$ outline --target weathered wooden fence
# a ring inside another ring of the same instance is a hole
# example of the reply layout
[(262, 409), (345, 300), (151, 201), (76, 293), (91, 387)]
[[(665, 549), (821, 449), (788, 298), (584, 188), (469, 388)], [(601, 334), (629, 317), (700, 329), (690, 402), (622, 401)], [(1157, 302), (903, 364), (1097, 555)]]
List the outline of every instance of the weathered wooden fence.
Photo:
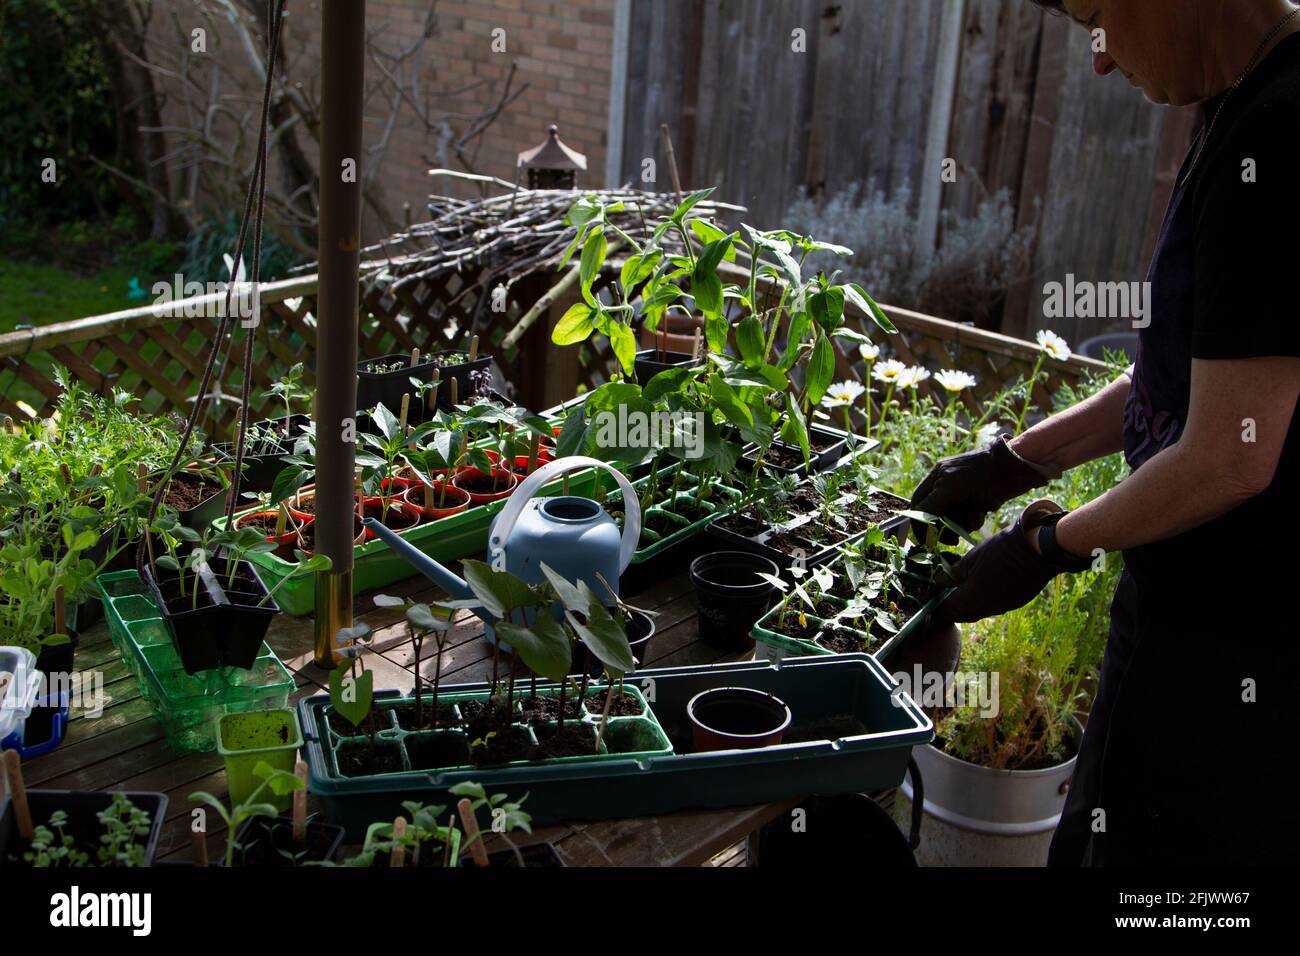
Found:
[[(668, 182), (659, 124), (668, 124), (686, 185), (718, 184), (718, 198), (748, 206), (755, 225), (775, 227), (802, 186), (817, 198), (869, 180), (888, 193), (908, 181), (915, 199), (924, 182), (940, 178), (940, 167), (924, 167), (940, 52), (942, 18), (957, 0), (633, 0), (621, 175), (637, 181), (645, 158), (656, 158), (659, 182)], [(968, 215), (987, 194), (1007, 189), (1020, 226), (1038, 226), (1028, 277), (1008, 293), (1001, 329), (1022, 337), (1042, 325), (1042, 285), (1070, 273), (1098, 282), (1142, 279), (1177, 165), (1192, 133), (1192, 113), (1157, 109), (1118, 76), (1095, 78), (1086, 35), (1066, 19), (1047, 15), (1026, 0), (965, 0), (953, 101), (941, 155), (957, 160), (957, 181), (940, 187), (941, 209)], [(1095, 320), (1053, 320), (1053, 327), (1072, 342), (1102, 330)], [(803, 30), (806, 53), (793, 50), (795, 29)]]

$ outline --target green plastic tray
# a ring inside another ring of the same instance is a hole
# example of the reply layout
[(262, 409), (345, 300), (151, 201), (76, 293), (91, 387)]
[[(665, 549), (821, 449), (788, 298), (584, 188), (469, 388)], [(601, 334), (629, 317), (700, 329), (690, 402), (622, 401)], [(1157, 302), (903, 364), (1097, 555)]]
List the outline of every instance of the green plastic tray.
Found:
[[(377, 741), (396, 744), (401, 752), (402, 769), (379, 777), (426, 772), (444, 773), (458, 771), (483, 773), (514, 766), (533, 766), (618, 759), (637, 759), (671, 753), (672, 747), (640, 690), (629, 682), (623, 689), (640, 700), (643, 716), (609, 717), (599, 753), (534, 761), (513, 761), (501, 765), (477, 767), (465, 760), (442, 767), (415, 770), (406, 743), (413, 738), (424, 740), (436, 735), (446, 735), (463, 745), (460, 749), (468, 756), (471, 742), (459, 723), (459, 703), (486, 700), (489, 694), (484, 691), (466, 693), (457, 691), (439, 692), (439, 704), (453, 704), (458, 717), (458, 722), (444, 725), (437, 730), (406, 730), (398, 725), (395, 708), (414, 701), (414, 695), (377, 697), (379, 726), (376, 736)], [(337, 754), (340, 747), (365, 746), (364, 735), (340, 735), (330, 725), (328, 718), (331, 707), (322, 707), (316, 713), (316, 722), (312, 725), (317, 739), (325, 742), (329, 773), (335, 779), (348, 780), (338, 769)], [(582, 716), (566, 723), (574, 722), (593, 727), (599, 723), (599, 716), (587, 713), (584, 707)], [(629, 748), (611, 754), (606, 740), (628, 741)], [(536, 737), (531, 727), (522, 723), (512, 725), (523, 729), (536, 744)], [(520, 685), (516, 685), (516, 713), (521, 702), (519, 697)], [(540, 692), (553, 696), (549, 687), (542, 686)], [(604, 684), (595, 684), (592, 689), (602, 688)]]
[[(812, 641), (793, 638), (772, 630), (770, 625), (780, 613), (780, 603), (767, 612), (753, 627), (751, 635), (757, 643), (776, 649), (783, 654), (796, 657), (815, 656), (828, 656), (837, 653)], [(882, 661), (899, 649), (915, 634), (922, 629), (935, 608), (945, 595), (939, 594), (932, 598), (905, 621), (898, 631), (869, 655)], [(841, 625), (843, 629), (858, 634), (867, 633), (858, 629)], [(832, 597), (833, 602), (843, 605), (848, 603)], [(812, 615), (807, 615), (810, 620), (825, 621)]]
[[(488, 528), (494, 516), (505, 508), (509, 498), (471, 507), (459, 513), (397, 533), (425, 554), (442, 563), (480, 553), (486, 549)], [(314, 574), (295, 576), (300, 565), (269, 553), (250, 554), (267, 589), (275, 589), (274, 600), (287, 615), (298, 616), (312, 613), (315, 603)], [(405, 560), (395, 554), (384, 541), (376, 539), (354, 548), (353, 593), (376, 589), (420, 573)], [(586, 494), (594, 488), (594, 473), (587, 471), (571, 475), (569, 486), (572, 494)], [(542, 493), (554, 494), (562, 488), (563, 478), (543, 486)], [(216, 528), (224, 527), (225, 521), (224, 517), (213, 523)]]
[(96, 582), (104, 607), (110, 638), (137, 680), (142, 696), (149, 701), (164, 728), (169, 744), (178, 749), (194, 751), (216, 751), (216, 721), (222, 714), (286, 708), (295, 685), (294, 678), (264, 642), (252, 668), (222, 668), (187, 675), (149, 592), (135, 570), (100, 575)]
[[(776, 802), (816, 794), (857, 793), (896, 786), (902, 781), (912, 746), (931, 742), (933, 725), (876, 660), (864, 654), (792, 659), (777, 668), (763, 661), (646, 670), (629, 677), (626, 685), (654, 691), (652, 712), (674, 748), (672, 753), (633, 759), (621, 755), (584, 760), (340, 778), (329, 769), (329, 746), (317, 730), (329, 696), (321, 695), (299, 701), (310, 784), (332, 822), (344, 826), (352, 839), (360, 840), (371, 822), (392, 820), (406, 799), (449, 806), (455, 802), (448, 788), (466, 780), (478, 781), (490, 793), (505, 793), (515, 800), (528, 794), (526, 807), (536, 827), (564, 821), (657, 815), (691, 807), (727, 807)], [(791, 708), (795, 719), (782, 744), (758, 749), (693, 753), (686, 710), (689, 699), (704, 689), (726, 686), (750, 687), (775, 694)], [(446, 687), (447, 692), (483, 693), (486, 684)]]

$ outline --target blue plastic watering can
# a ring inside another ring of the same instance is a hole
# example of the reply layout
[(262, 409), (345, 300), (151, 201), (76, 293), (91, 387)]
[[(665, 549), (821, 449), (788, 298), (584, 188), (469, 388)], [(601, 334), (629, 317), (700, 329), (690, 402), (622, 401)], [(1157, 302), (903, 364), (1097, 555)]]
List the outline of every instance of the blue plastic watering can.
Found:
[[(489, 527), (487, 547), (488, 564), (507, 571), (532, 585), (546, 580), (540, 564), (544, 563), (567, 581), (583, 581), (597, 596), (607, 593), (601, 577), (617, 592), (619, 578), (630, 562), (640, 537), (641, 513), (638, 496), (626, 476), (605, 462), (579, 455), (547, 463), (523, 480)], [(533, 497), (542, 487), (567, 473), (588, 468), (604, 469), (615, 478), (624, 501), (624, 520), (621, 538), (616, 522), (594, 499), (577, 496)], [(465, 581), (373, 518), (365, 518), (364, 525), (390, 545), (394, 552), (459, 600), (475, 597)], [(494, 617), (481, 606), (473, 610), (484, 622), (487, 639), (495, 641)], [(554, 610), (558, 618), (562, 611), (557, 603)]]

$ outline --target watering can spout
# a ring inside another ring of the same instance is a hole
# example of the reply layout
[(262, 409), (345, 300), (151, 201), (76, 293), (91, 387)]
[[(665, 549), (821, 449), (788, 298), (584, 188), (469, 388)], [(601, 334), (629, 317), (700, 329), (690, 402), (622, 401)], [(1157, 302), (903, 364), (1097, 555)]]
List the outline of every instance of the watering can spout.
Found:
[[(394, 552), (457, 599), (473, 598), (473, 593), (465, 581), (438, 562), (424, 553), (376, 519), (369, 517), (362, 520), (366, 528), (380, 538), (391, 547)], [(476, 613), (485, 614), (482, 609), (476, 609)]]

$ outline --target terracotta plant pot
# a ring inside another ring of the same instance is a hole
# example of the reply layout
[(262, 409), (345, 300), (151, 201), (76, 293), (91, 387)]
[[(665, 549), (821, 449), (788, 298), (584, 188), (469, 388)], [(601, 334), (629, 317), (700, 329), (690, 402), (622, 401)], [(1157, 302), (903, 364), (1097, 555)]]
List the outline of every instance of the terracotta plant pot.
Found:
[[(314, 554), (315, 517), (309, 514), (299, 528), (297, 538), (296, 547), (309, 557)], [(354, 514), (353, 519), (354, 538), (353, 542), (354, 546), (360, 546), (366, 543), (365, 529), (360, 520)], [(304, 532), (310, 533), (305, 540)]]
[[(518, 483), (518, 478), (512, 471), (495, 466), (489, 474), (472, 467), (458, 469), (452, 480), (452, 485), (466, 492), (472, 504), (485, 504), (508, 497), (514, 490)], [(489, 493), (481, 491), (473, 486), (465, 487), (469, 482), (485, 482), (490, 480), (496, 490)]]
[[(444, 486), (445, 482), (439, 482), (431, 487), (422, 484), (409, 486), (401, 495), (401, 500), (418, 511), (426, 521), (438, 520), (466, 510), (470, 505), (470, 494), (453, 484)], [(431, 507), (426, 505), (426, 488), (430, 488), (429, 497), (433, 503)]]
[[(289, 513), (284, 533), (279, 535), (272, 533), (265, 535), (266, 540), (276, 545), (275, 555), (286, 560), (291, 560), (298, 536), (298, 530), (303, 520), (296, 515), (293, 509), (288, 509)], [(236, 516), (233, 525), (237, 530), (252, 523), (257, 519), (265, 519), (274, 526), (279, 519), (279, 513), (273, 510), (251, 512)]]
[(751, 688), (741, 687), (721, 687), (702, 691), (689, 701), (686, 711), (691, 722), (695, 752), (735, 749), (750, 749), (778, 745), (793, 718), (789, 707), (774, 695)]
[[(394, 531), (404, 531), (416, 526), (422, 519), (421, 511), (404, 502), (400, 497), (395, 496), (387, 499), (387, 507), (384, 506), (385, 499), (378, 497), (369, 497), (364, 500), (365, 517), (372, 517), (381, 521)], [(365, 542), (373, 540), (378, 536), (365, 529)]]
[[(528, 468), (529, 458), (528, 454), (514, 456), (509, 469), (521, 479), (529, 474)], [(534, 470), (542, 465), (555, 460), (554, 450), (543, 446), (539, 448), (538, 456)], [(487, 451), (487, 456), (494, 466), (500, 465), (501, 457), (497, 452)]]

